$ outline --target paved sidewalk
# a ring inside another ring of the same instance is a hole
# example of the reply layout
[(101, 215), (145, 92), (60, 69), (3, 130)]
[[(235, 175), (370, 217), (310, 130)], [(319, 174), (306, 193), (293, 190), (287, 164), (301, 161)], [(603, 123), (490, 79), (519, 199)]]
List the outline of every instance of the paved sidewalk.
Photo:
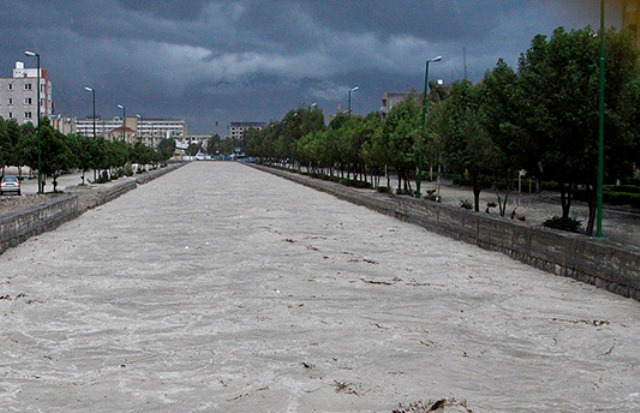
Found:
[(40, 411), (53, 412), (391, 412), (398, 404), (453, 397), (459, 402), (445, 411), (461, 411), (463, 399), (473, 412), (603, 411), (630, 412), (640, 411), (640, 358), (637, 343), (640, 332), (639, 303), (575, 281), (530, 268), (504, 256), (449, 239), (237, 163), (200, 162), (187, 165), (95, 209), (49, 233), (33, 238), (0, 256), (0, 410), (10, 412)]
[[(23, 194), (33, 194), (37, 193), (38, 186), (37, 177), (34, 173), (33, 176), (29, 176), (29, 168), (25, 167), (22, 169), (22, 173), (25, 178), (22, 182), (22, 190)], [(63, 190), (68, 186), (74, 186), (82, 183), (81, 175), (83, 174), (79, 173), (66, 174), (58, 177), (58, 190)], [(45, 182), (45, 192), (49, 192), (53, 191), (52, 179), (50, 179)], [(18, 169), (14, 167), (6, 168), (6, 175), (18, 175)], [(93, 180), (93, 171), (88, 171), (85, 175), (85, 182), (88, 183), (87, 179)]]
[[(518, 215), (524, 216), (527, 222), (533, 225), (541, 226), (544, 221), (554, 216), (560, 216), (562, 212), (559, 195), (554, 193), (544, 192), (540, 194), (531, 194), (510, 192), (507, 208), (507, 217), (515, 208)], [(607, 239), (623, 244), (640, 248), (640, 211), (604, 208), (603, 231)], [(473, 203), (473, 194), (471, 189), (452, 185), (441, 185), (442, 203), (459, 207), (460, 201), (465, 200)], [(574, 201), (571, 210), (570, 216), (582, 222), (582, 230), (586, 227), (588, 216), (588, 206), (582, 202)], [(493, 190), (483, 190), (481, 194), (480, 208), (483, 214), (488, 202), (497, 202), (497, 196)], [(490, 209), (491, 215), (499, 216), (498, 207)], [(435, 184), (429, 183), (423, 191), (435, 189)]]

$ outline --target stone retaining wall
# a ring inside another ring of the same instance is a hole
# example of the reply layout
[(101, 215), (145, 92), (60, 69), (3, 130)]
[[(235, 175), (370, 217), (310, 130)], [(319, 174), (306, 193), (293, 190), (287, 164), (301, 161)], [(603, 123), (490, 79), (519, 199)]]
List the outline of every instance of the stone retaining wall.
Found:
[(306, 176), (257, 165), (250, 165), (256, 168), (333, 195), (339, 198), (423, 227), (428, 230), (490, 250), (501, 252), (522, 262), (557, 275), (570, 277), (640, 301), (640, 253), (610, 241), (590, 238), (583, 235), (563, 232), (487, 215), (419, 199), (377, 193), (371, 190), (356, 189)]
[(103, 186), (82, 186), (66, 188), (67, 194), (29, 208), (0, 216), (0, 255), (9, 248), (17, 245), (30, 237), (56, 228), (63, 223), (73, 219), (87, 210), (110, 201), (135, 188), (140, 184), (144, 184), (184, 165), (183, 163), (176, 163), (163, 168), (139, 175), (136, 179), (130, 179), (119, 181)]
[(0, 216), (0, 254), (9, 248), (17, 245), (32, 236), (51, 230), (68, 221), (76, 217), (80, 214), (78, 198), (77, 194), (71, 194), (62, 196), (26, 209)]

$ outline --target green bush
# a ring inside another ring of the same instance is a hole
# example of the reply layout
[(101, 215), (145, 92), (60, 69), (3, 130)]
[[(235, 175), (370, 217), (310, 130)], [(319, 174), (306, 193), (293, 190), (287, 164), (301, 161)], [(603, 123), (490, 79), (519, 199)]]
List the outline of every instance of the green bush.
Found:
[(629, 185), (611, 186), (608, 185), (604, 186), (604, 191), (607, 192), (615, 192), (636, 193), (636, 194), (640, 193), (640, 186), (636, 185)]
[(564, 218), (556, 216), (546, 220), (543, 224), (544, 227), (565, 231), (577, 233), (581, 226), (581, 222), (573, 218)]
[(347, 186), (352, 187), (364, 189), (371, 189), (372, 187), (370, 183), (366, 181), (354, 180), (345, 180), (347, 179), (343, 180), (342, 184)]
[(385, 186), (378, 186), (376, 189), (377, 192), (382, 193), (389, 193), (390, 191), (389, 187)]
[(622, 192), (608, 192), (604, 194), (604, 199), (608, 204), (613, 205), (625, 205), (630, 204), (631, 194), (626, 193)]
[(640, 193), (618, 192), (608, 192), (604, 194), (604, 201), (609, 204), (618, 206), (627, 205), (631, 206), (635, 208), (640, 208)]
[(124, 175), (125, 175), (129, 177), (134, 175), (134, 172), (131, 164), (129, 163), (128, 162), (124, 168)]

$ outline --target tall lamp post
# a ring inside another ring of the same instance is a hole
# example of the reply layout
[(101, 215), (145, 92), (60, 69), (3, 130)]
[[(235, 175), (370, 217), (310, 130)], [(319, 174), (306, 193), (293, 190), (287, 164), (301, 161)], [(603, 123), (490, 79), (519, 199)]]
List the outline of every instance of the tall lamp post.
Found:
[(36, 57), (37, 65), (37, 124), (36, 128), (37, 138), (37, 162), (38, 174), (37, 178), (38, 182), (38, 194), (43, 193), (42, 165), (42, 147), (40, 125), (41, 110), (40, 99), (41, 92), (40, 91), (41, 75), (41, 71), (40, 54), (30, 51), (25, 51), (24, 54), (30, 57)]
[[(143, 116), (140, 114), (136, 114), (137, 120), (138, 118), (138, 123), (140, 126), (141, 127), (136, 127), (136, 131), (139, 140), (142, 140), (142, 134), (141, 130), (143, 125)], [(139, 131), (140, 129), (140, 133)]]
[[(426, 61), (425, 76), (424, 90), (422, 98), (422, 122), (421, 124), (423, 133), (422, 134), (423, 140), (426, 133), (426, 125), (427, 103), (427, 93), (429, 73), (429, 68), (430, 62), (438, 62), (442, 60), (442, 56), (438, 56)], [(418, 167), (418, 173), (416, 185), (416, 197), (419, 198), (421, 197), (421, 190), (423, 159), (423, 151), (424, 141), (422, 141), (419, 146)]]
[(122, 133), (122, 140), (124, 143), (125, 139), (125, 135), (126, 119), (126, 109), (124, 105), (118, 104), (117, 107), (121, 109), (122, 109), (123, 113)]
[(603, 195), (604, 173), (604, 117), (605, 103), (604, 99), (605, 93), (605, 1), (601, 0), (601, 10), (600, 33), (599, 37), (600, 43), (599, 74), (599, 123), (598, 146), (597, 190), (596, 194), (597, 210), (597, 220), (596, 237), (601, 238), (604, 236), (602, 228), (603, 212)]
[(96, 105), (96, 94), (94, 89), (90, 87), (85, 87), (84, 89), (92, 93), (92, 106), (93, 112), (92, 110), (93, 128), (93, 138), (96, 139)]
[(351, 101), (352, 93), (360, 89), (358, 88), (360, 87), (356, 86), (350, 89), (349, 88), (348, 99), (348, 116), (351, 116)]

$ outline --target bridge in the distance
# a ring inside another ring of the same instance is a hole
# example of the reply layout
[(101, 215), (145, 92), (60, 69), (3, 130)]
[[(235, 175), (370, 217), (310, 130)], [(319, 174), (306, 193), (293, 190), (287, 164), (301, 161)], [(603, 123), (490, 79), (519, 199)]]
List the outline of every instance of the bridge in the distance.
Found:
[(237, 163), (195, 162), (149, 183), (52, 231), (31, 239), (0, 256), (0, 411), (89, 411), (390, 412), (400, 404), (449, 398), (447, 411), (464, 411), (463, 400), (472, 411), (640, 411), (640, 360), (637, 343), (640, 332), (639, 303), (570, 279), (539, 271), (501, 255), (449, 239)]

